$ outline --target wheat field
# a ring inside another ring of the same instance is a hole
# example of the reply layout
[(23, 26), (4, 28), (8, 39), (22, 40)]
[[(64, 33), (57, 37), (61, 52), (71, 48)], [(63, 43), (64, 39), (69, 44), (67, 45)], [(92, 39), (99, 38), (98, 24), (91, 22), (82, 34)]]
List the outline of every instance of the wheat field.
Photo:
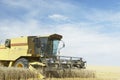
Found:
[[(120, 80), (120, 67), (112, 66), (90, 66), (90, 65), (84, 70), (77, 70), (73, 72), (72, 70), (71, 73), (73, 74), (68, 75), (67, 76), (68, 72), (64, 73), (60, 72), (59, 74), (61, 74), (61, 77), (57, 78), (53, 77), (48, 77), (45, 79), (43, 80)], [(22, 69), (12, 68), (8, 68), (0, 67), (0, 80), (42, 80), (37, 78), (37, 74), (28, 70), (29, 69)]]
[(95, 66), (91, 65), (88, 65), (86, 69), (86, 70), (90, 71), (88, 70), (93, 70), (91, 71), (95, 72), (95, 77), (93, 78), (60, 78), (62, 79), (58, 78), (50, 78), (45, 80), (120, 80), (120, 67), (118, 66), (97, 66), (93, 65)]
[(118, 66), (97, 66), (93, 65), (95, 66), (88, 66), (87, 69), (94, 70), (96, 75), (96, 78), (99, 78), (104, 80), (108, 79), (109, 80), (120, 80), (120, 67)]
[(100, 66), (92, 65), (88, 65), (86, 69), (86, 70), (95, 72), (95, 77), (93, 78), (88, 78), (90, 77), (86, 78), (49, 78), (45, 80), (120, 80), (120, 67), (118, 66)]

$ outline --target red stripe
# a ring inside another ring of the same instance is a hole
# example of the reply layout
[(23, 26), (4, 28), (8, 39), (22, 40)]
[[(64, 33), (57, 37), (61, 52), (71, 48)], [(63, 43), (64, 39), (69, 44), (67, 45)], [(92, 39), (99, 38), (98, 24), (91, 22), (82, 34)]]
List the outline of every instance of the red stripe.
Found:
[(26, 43), (13, 43), (15, 44), (11, 44), (11, 46), (26, 46), (28, 44)]
[(1, 49), (7, 49), (4, 47), (2, 48), (0, 48)]

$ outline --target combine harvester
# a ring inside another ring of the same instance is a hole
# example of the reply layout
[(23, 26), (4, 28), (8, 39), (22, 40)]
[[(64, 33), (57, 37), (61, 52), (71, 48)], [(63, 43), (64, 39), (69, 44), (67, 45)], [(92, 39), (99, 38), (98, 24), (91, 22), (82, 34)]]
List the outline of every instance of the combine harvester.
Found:
[[(60, 56), (60, 50), (65, 46), (64, 42), (60, 39), (62, 39), (62, 36), (58, 34), (51, 34), (53, 35), (45, 36), (31, 36), (14, 38), (10, 39), (6, 39), (5, 43), (4, 45), (0, 45), (0, 65), (6, 67), (15, 67), (28, 68), (33, 71), (37, 73), (39, 68), (39, 77), (42, 78), (40, 79), (45, 78), (45, 74), (47, 74), (47, 72), (53, 72), (69, 70), (76, 69), (85, 69), (85, 64), (86, 62), (81, 59), (83, 58), (78, 57), (74, 57)], [(58, 48), (60, 42), (62, 42), (63, 44), (61, 48)]]

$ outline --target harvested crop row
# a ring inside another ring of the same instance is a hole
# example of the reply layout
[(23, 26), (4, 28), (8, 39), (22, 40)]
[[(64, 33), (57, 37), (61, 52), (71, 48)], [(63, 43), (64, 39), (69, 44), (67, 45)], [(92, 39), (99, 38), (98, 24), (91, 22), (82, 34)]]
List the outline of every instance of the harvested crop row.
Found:
[(94, 71), (86, 70), (78, 70), (72, 69), (74, 70), (68, 70), (54, 71), (46, 72), (46, 76), (49, 77), (63, 78), (95, 78), (95, 72)]
[(0, 80), (18, 80), (22, 79), (25, 80), (29, 78), (36, 78), (37, 76), (38, 75), (28, 69), (19, 68), (15, 68), (11, 67), (11, 68), (4, 67), (0, 67)]

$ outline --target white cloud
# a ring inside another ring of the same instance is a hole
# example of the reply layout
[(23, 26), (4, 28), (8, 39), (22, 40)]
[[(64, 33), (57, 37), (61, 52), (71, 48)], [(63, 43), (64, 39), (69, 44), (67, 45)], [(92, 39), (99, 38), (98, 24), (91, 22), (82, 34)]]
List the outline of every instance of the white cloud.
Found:
[[(109, 35), (97, 33), (96, 32), (91, 30), (90, 28), (89, 31), (74, 26), (77, 26), (78, 24), (75, 25), (70, 26), (64, 25), (65, 26), (60, 25), (62, 26), (58, 29), (60, 31), (57, 31), (63, 34), (65, 38), (63, 39), (65, 39), (68, 50), (66, 51), (69, 51), (65, 53), (67, 53), (70, 55), (78, 54), (80, 53), (81, 55), (88, 54), (113, 54), (113, 52), (116, 52), (117, 55), (120, 51), (119, 49), (120, 45), (119, 46), (120, 42), (119, 40), (120, 40), (119, 36), (115, 37)], [(80, 50), (80, 52), (76, 53), (73, 52), (77, 51)]]
[[(118, 35), (114, 34), (112, 36), (108, 34), (109, 35), (105, 34), (97, 33), (97, 31), (95, 31), (89, 27), (87, 29), (82, 25), (84, 27), (80, 27), (79, 28), (80, 24), (64, 24), (58, 25), (54, 27), (46, 27), (45, 25), (41, 25), (38, 21), (34, 20), (29, 20), (25, 22), (14, 21), (14, 23), (8, 22), (9, 21), (5, 21), (1, 23), (0, 24), (1, 27), (0, 32), (1, 32), (0, 36), (4, 36), (5, 37), (4, 38), (22, 36), (29, 35), (42, 35), (47, 34), (58, 33), (63, 35), (63, 39), (65, 42), (66, 46), (61, 52), (62, 55), (73, 56), (80, 56), (86, 58), (89, 62), (88, 64), (92, 63), (94, 64), (98, 64), (96, 60), (96, 63), (92, 61), (98, 57), (98, 59), (97, 60), (102, 63), (105, 60), (111, 58), (116, 55), (119, 56), (120, 51), (119, 46), (120, 48), (120, 37)], [(106, 58), (100, 61), (100, 56), (101, 58), (105, 57)], [(85, 27), (87, 26), (89, 25), (85, 25)], [(118, 59), (119, 61), (119, 58), (115, 58)], [(0, 37), (1, 38), (3, 38), (3, 37)], [(116, 36), (113, 36), (114, 35)]]
[(89, 20), (99, 23), (103, 22), (108, 23), (115, 24), (113, 25), (118, 24), (119, 24), (120, 18), (120, 11), (116, 11), (106, 10), (108, 11), (104, 10), (97, 10), (99, 9), (95, 10), (97, 9), (92, 9), (89, 13), (88, 11), (88, 15), (87, 13), (85, 17)]
[(48, 17), (53, 20), (58, 21), (64, 21), (68, 20), (68, 17), (67, 17), (63, 15), (57, 14), (52, 14), (54, 15), (49, 15)]

